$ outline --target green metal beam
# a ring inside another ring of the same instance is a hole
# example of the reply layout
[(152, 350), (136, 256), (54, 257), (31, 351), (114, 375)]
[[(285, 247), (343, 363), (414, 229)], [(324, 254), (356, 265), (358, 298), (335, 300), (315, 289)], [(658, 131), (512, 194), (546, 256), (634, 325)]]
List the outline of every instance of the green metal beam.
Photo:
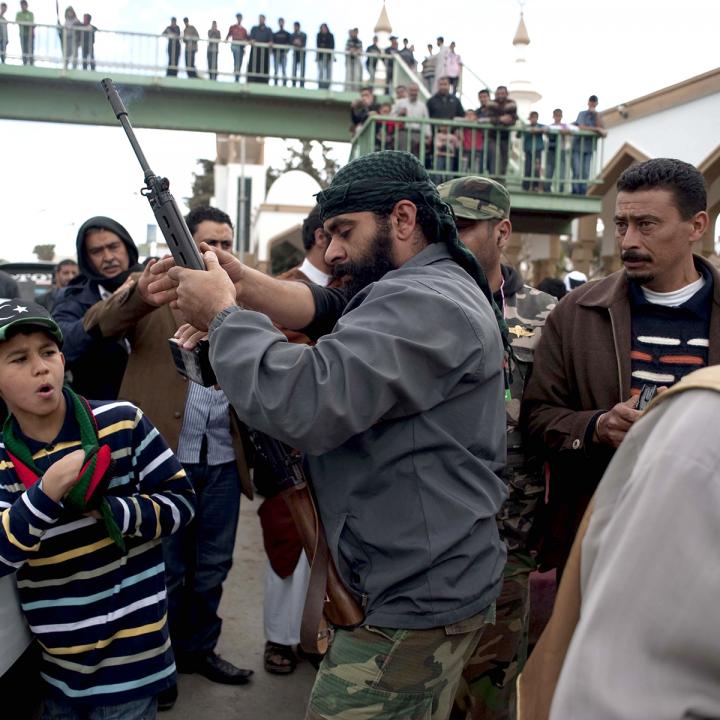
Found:
[[(146, 77), (113, 73), (112, 77), (129, 110), (131, 121), (135, 127), (252, 135), (347, 142), (349, 138), (349, 106), (355, 93), (255, 84), (232, 84), (200, 79)], [(108, 74), (78, 70), (62, 70), (26, 66), (0, 65), (0, 118), (5, 119), (101, 125), (117, 125), (116, 120), (99, 84), (100, 79)]]

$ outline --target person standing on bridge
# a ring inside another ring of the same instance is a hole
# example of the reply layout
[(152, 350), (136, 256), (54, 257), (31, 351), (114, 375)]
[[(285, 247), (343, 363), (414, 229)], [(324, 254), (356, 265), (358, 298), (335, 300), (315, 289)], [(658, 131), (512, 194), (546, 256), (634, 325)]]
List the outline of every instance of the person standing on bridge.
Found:
[(245, 43), (249, 37), (247, 31), (242, 25), (242, 14), (236, 13), (236, 24), (231, 25), (225, 40), (231, 40), (231, 49), (234, 61), (234, 66), (235, 82), (239, 83), (241, 70), (245, 48)]
[(287, 86), (287, 58), (288, 50), (291, 40), (291, 34), (284, 28), (285, 21), (282, 17), (278, 19), (279, 29), (273, 35), (273, 41), (274, 47), (273, 51), (274, 73), (274, 84), (279, 86), (281, 77), (283, 86)]
[(305, 32), (301, 30), (300, 22), (293, 22), (294, 31), (291, 35), (291, 43), (293, 47), (292, 86), (295, 87), (297, 82), (300, 87), (304, 87), (305, 79), (305, 61), (306, 63), (305, 49), (307, 42), (307, 36)]
[(8, 42), (8, 35), (7, 26), (8, 22), (5, 16), (8, 8), (6, 3), (0, 3), (0, 62), (5, 63), (6, 59), (6, 49)]
[(82, 66), (84, 70), (89, 69), (94, 71), (96, 68), (94, 54), (95, 33), (97, 29), (91, 22), (92, 18), (90, 14), (84, 14), (81, 30)]
[(21, 0), (20, 5), (21, 10), (16, 15), (15, 21), (19, 24), (19, 32), (21, 47), (23, 64), (34, 65), (34, 14), (28, 10), (28, 5), (27, 0)]
[[(266, 24), (266, 17), (263, 15), (259, 15), (258, 25), (252, 27), (250, 37), (252, 44), (250, 54), (248, 72), (248, 82), (263, 83), (268, 84), (269, 80), (270, 62), (270, 51), (269, 44), (272, 44), (273, 38), (273, 32)], [(255, 45), (255, 43), (262, 43), (262, 46)]]
[(316, 53), (318, 68), (318, 87), (321, 89), (329, 89), (332, 78), (332, 64), (334, 61), (334, 56), (333, 52), (335, 45), (334, 36), (329, 30), (327, 23), (322, 23), (319, 31), (316, 37)]
[(208, 38), (207, 57), (209, 76), (210, 80), (217, 80), (218, 53), (219, 49), (219, 43), (221, 39), (221, 34), (217, 26), (217, 21), (212, 21), (211, 29), (208, 32)]
[(197, 73), (195, 63), (195, 57), (197, 52), (199, 35), (197, 28), (189, 23), (189, 20), (186, 16), (183, 20), (185, 27), (183, 33), (183, 42), (185, 46), (185, 62), (187, 78), (197, 78)]
[(163, 35), (168, 38), (168, 64), (166, 76), (177, 76), (180, 51), (180, 30), (175, 17), (171, 17), (170, 25), (164, 30)]
[(363, 51), (363, 46), (361, 41), (358, 36), (358, 28), (353, 28), (349, 30), (349, 36), (345, 48), (345, 90), (358, 90), (362, 79), (362, 64), (361, 55)]
[(68, 5), (64, 14), (65, 21), (61, 33), (64, 58), (64, 66), (67, 70), (71, 62), (73, 69), (77, 68), (79, 44), (80, 37), (77, 28), (82, 25), (73, 7)]

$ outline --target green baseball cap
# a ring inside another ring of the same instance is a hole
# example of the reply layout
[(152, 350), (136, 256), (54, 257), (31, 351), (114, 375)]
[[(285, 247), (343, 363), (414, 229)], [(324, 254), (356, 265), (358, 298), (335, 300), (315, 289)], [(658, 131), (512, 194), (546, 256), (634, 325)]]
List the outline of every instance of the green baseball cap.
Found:
[(0, 300), (0, 342), (7, 340), (7, 334), (11, 328), (24, 327), (33, 327), (40, 331), (47, 332), (62, 348), (63, 338), (61, 330), (45, 308), (37, 303), (29, 302), (17, 298), (10, 300)]
[(488, 177), (476, 176), (468, 176), (450, 180), (438, 186), (440, 197), (451, 206), (456, 217), (473, 220), (505, 219), (509, 217), (511, 203), (508, 191), (502, 184)]

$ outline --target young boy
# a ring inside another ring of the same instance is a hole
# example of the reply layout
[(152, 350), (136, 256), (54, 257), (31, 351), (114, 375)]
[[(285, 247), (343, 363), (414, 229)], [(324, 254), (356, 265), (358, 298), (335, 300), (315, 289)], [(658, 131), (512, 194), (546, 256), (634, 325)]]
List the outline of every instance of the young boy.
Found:
[(89, 403), (63, 386), (64, 364), (61, 330), (40, 305), (13, 301), (0, 306), (0, 395), (10, 413), (3, 427), (0, 449), (0, 576), (16, 572), (21, 608), (42, 652), (43, 720), (116, 718), (124, 720), (147, 720), (156, 717), (156, 695), (175, 681), (175, 667), (168, 633), (161, 539), (192, 520), (195, 496), (181, 466), (160, 435), (138, 408), (127, 402)]

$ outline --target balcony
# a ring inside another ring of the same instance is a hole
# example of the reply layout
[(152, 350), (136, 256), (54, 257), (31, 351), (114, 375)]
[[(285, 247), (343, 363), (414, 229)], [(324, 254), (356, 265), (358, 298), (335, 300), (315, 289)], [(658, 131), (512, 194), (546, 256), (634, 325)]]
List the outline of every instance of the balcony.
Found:
[(513, 227), (517, 232), (561, 234), (569, 233), (570, 222), (576, 218), (601, 212), (601, 200), (586, 195), (587, 188), (600, 183), (599, 172), (602, 165), (603, 139), (588, 130), (563, 133), (545, 128), (543, 132), (530, 130), (530, 126), (517, 126), (505, 129), (475, 121), (405, 118), (379, 114), (370, 116), (354, 137), (350, 157), (357, 157), (379, 150), (400, 150), (412, 153), (424, 164), (434, 182), (438, 184), (456, 177), (471, 175), (491, 176), (505, 185), (511, 194)]

